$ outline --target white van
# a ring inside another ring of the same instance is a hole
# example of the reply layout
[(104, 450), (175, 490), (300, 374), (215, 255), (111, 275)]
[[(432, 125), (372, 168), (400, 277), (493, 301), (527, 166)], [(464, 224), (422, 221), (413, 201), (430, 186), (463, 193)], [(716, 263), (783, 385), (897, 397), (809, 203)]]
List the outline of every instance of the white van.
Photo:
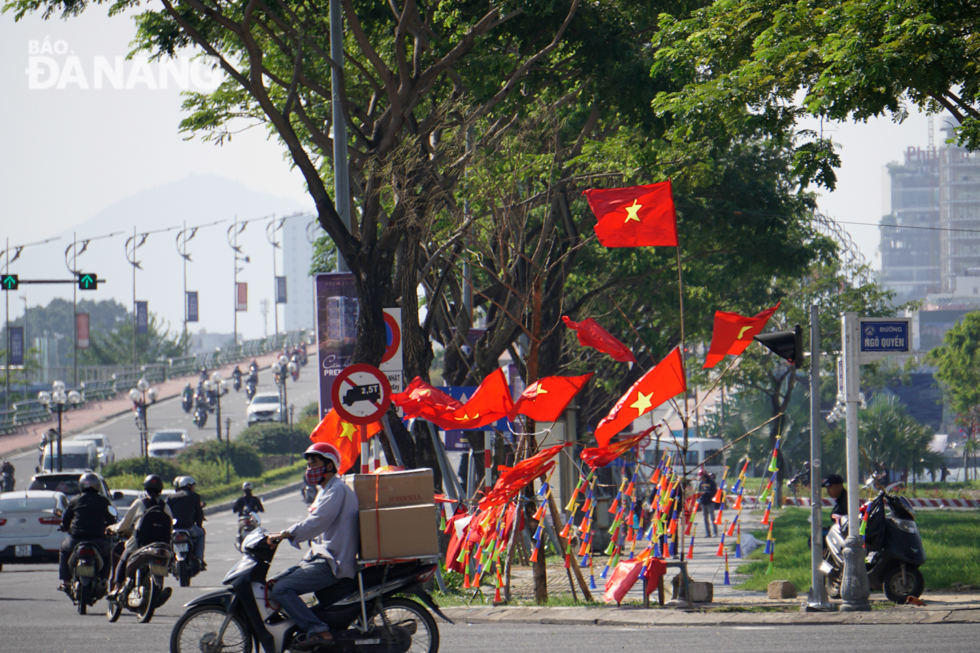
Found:
[(671, 436), (661, 438), (658, 451), (656, 440), (650, 442), (643, 452), (644, 462), (648, 465), (655, 467), (660, 461), (664, 452), (668, 450), (674, 452), (673, 461), (674, 472), (678, 474), (688, 472), (687, 478), (692, 479), (696, 478), (696, 469), (703, 464), (707, 472), (715, 474), (717, 482), (720, 483), (724, 473), (726, 455), (722, 450), (725, 443), (719, 438), (709, 438), (689, 437), (686, 457), (683, 461), (676, 453), (678, 446), (683, 446), (683, 433), (678, 431)]
[[(62, 441), (62, 471), (82, 472), (87, 471), (100, 472), (101, 466), (97, 446), (94, 441), (86, 440), (79, 441)], [(45, 447), (42, 453), (39, 471), (44, 472), (58, 471), (58, 455), (57, 442), (52, 442)]]

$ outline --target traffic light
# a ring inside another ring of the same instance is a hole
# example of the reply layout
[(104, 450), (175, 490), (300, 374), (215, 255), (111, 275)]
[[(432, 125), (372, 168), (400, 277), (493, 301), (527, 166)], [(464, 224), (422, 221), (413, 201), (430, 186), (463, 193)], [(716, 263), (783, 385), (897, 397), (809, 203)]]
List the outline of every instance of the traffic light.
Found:
[(18, 275), (12, 274), (0, 275), (0, 285), (4, 291), (16, 291), (19, 287)]
[(804, 353), (802, 339), (802, 330), (800, 325), (796, 325), (794, 331), (781, 331), (758, 335), (753, 338), (798, 369), (802, 367)]
[(78, 273), (78, 288), (81, 290), (97, 290), (99, 280), (97, 274), (93, 273)]

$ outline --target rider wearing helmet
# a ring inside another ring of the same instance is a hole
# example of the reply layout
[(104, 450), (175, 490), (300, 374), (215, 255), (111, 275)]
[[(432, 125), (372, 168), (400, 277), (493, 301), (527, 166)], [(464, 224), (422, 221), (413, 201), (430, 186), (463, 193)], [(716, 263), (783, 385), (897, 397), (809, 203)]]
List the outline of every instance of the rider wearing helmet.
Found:
[(244, 515), (246, 510), (255, 513), (264, 512), (264, 508), (260, 499), (252, 495), (252, 483), (245, 481), (242, 486), (243, 495), (237, 499), (233, 506), (232, 510), (240, 516)]
[(172, 519), (173, 513), (161, 496), (163, 489), (163, 481), (157, 474), (150, 474), (143, 481), (144, 495), (130, 506), (122, 521), (109, 527), (108, 531), (115, 534), (129, 536), (125, 544), (125, 549), (121, 555), (114, 571), (113, 580), (113, 594), (117, 593), (121, 587), (126, 575), (126, 565), (131, 554), (138, 549), (137, 534), (141, 518), (151, 506), (160, 506), (167, 515)]
[(173, 514), (176, 528), (188, 530), (194, 543), (195, 555), (201, 563), (201, 569), (207, 569), (204, 559), (205, 538), (203, 506), (200, 495), (195, 492), (196, 480), (190, 476), (179, 476), (175, 481), (175, 494), (167, 499), (167, 504)]
[(59, 577), (62, 582), (58, 589), (65, 591), (71, 580), (69, 560), (76, 545), (83, 541), (91, 542), (97, 549), (103, 560), (103, 564), (99, 571), (100, 578), (107, 582), (111, 565), (111, 550), (106, 534), (106, 529), (116, 521), (116, 517), (110, 510), (111, 502), (99, 492), (100, 478), (95, 474), (90, 472), (82, 475), (79, 480), (80, 494), (69, 503), (63, 515), (60, 530), (68, 532), (61, 546), (59, 558)]
[(305, 632), (305, 637), (292, 647), (295, 651), (310, 649), (333, 640), (328, 628), (298, 596), (333, 585), (343, 578), (354, 578), (356, 569), (356, 557), (359, 540), (358, 515), (358, 501), (354, 491), (338, 476), (341, 469), (341, 456), (335, 446), (325, 443), (315, 443), (304, 452), (307, 463), (306, 480), (319, 488), (317, 497), (309, 508), (310, 516), (279, 533), (269, 535), (268, 540), (271, 546), (286, 538), (298, 549), (301, 541), (313, 540), (310, 549), (299, 564), (277, 575), (270, 594), (292, 620)]

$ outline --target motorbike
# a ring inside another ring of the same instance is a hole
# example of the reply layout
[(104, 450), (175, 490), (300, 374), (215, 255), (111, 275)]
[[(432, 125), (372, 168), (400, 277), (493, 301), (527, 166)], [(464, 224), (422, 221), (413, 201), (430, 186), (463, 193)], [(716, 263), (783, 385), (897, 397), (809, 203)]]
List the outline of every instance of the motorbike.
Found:
[(808, 463), (804, 463), (803, 469), (802, 469), (788, 481), (788, 486), (796, 497), (797, 494), (805, 489), (810, 487), (811, 481), (811, 477)]
[(208, 410), (206, 402), (198, 402), (195, 410), (193, 422), (197, 425), (199, 429), (203, 428), (206, 424), (208, 415)]
[(194, 400), (193, 394), (188, 393), (188, 394), (183, 395), (182, 402), (182, 408), (185, 413), (189, 414), (193, 408)]
[(164, 587), (164, 581), (168, 571), (173, 553), (169, 544), (159, 542), (142, 547), (134, 552), (129, 558), (126, 569), (126, 580), (120, 592), (115, 597), (108, 597), (107, 619), (111, 623), (118, 620), (124, 608), (135, 613), (140, 623), (149, 623), (155, 610), (169, 600), (173, 588)]
[(233, 375), (233, 388), (235, 392), (240, 392), (242, 385), (241, 375)]
[(309, 483), (304, 483), (301, 491), (304, 502), (309, 506), (314, 501), (318, 491), (316, 486)]
[(290, 359), (295, 363), (295, 369), (291, 372), (294, 382), (299, 380), (299, 375), (301, 366), (298, 355), (294, 353)]
[(3, 472), (0, 476), (0, 492), (12, 492), (14, 488), (15, 482), (14, 475), (8, 472)]
[[(909, 596), (919, 597), (924, 589), (924, 579), (918, 568), (926, 562), (926, 556), (915, 518), (915, 512), (907, 499), (889, 494), (886, 489), (880, 489), (878, 496), (862, 508), (868, 514), (865, 529), (866, 568), (872, 590), (883, 590), (887, 598), (897, 604), (905, 604)], [(839, 598), (843, 568), (843, 553), (844, 541), (847, 536), (847, 517), (831, 527), (824, 539), (824, 560), (819, 569), (825, 576), (825, 585), (830, 598)]]
[(170, 567), (171, 572), (178, 581), (181, 587), (190, 587), (190, 579), (199, 574), (202, 570), (200, 559), (195, 555), (193, 539), (189, 530), (174, 528), (171, 545), (173, 553), (172, 563)]
[[(438, 562), (434, 559), (366, 566), (360, 562), (356, 579), (345, 579), (314, 594), (317, 602), (311, 609), (329, 626), (334, 640), (312, 650), (375, 653), (402, 653), (410, 650), (437, 653), (439, 646), (439, 631), (431, 612), (452, 624), (421, 585), (434, 576)], [(223, 581), (225, 588), (196, 598), (186, 604), (187, 611), (175, 622), (170, 641), (170, 653), (197, 653), (201, 651), (250, 651), (253, 639), (260, 644), (264, 653), (281, 653), (292, 648), (300, 631), (294, 622), (278, 609), (268, 596), (266, 578), (278, 545), (268, 545), (267, 531), (259, 526), (243, 540), (243, 557), (227, 574)], [(418, 600), (406, 598), (406, 594), (413, 594)]]
[(249, 402), (255, 397), (256, 391), (257, 381), (250, 377), (246, 383), (246, 397)]
[(261, 525), (261, 518), (250, 510), (246, 510), (244, 514), (239, 517), (238, 524), (238, 533), (235, 545), (238, 551), (242, 552), (242, 543), (245, 537), (251, 532)]
[(110, 563), (102, 558), (97, 546), (90, 542), (82, 541), (75, 545), (68, 564), (71, 574), (71, 579), (66, 592), (77, 608), (78, 614), (85, 615), (88, 607), (94, 604), (106, 595), (108, 588), (108, 582), (102, 579), (100, 572), (104, 565)]

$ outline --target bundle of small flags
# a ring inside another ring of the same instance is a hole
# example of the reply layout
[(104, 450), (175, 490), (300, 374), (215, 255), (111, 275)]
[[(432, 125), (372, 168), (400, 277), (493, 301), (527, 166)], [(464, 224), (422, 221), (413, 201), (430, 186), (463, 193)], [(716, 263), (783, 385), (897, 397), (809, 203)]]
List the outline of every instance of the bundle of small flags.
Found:
[[(763, 525), (768, 525), (768, 533), (765, 547), (764, 554), (769, 556), (769, 563), (767, 569), (766, 574), (770, 574), (773, 570), (774, 564), (774, 554), (775, 542), (773, 536), (773, 521), (771, 518), (771, 510), (773, 497), (769, 496), (767, 505), (762, 522)], [(780, 436), (776, 436), (772, 457), (768, 469), (772, 475), (766, 487), (760, 496), (760, 501), (773, 491), (773, 486), (777, 479), (778, 469), (778, 453), (780, 442)]]

